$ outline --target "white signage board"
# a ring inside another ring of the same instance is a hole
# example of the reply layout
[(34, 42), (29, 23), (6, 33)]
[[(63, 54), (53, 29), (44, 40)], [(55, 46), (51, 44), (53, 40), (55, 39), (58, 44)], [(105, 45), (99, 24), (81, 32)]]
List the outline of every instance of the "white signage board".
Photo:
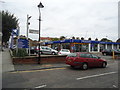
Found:
[(38, 34), (39, 34), (39, 30), (37, 30), (29, 29), (29, 33)]

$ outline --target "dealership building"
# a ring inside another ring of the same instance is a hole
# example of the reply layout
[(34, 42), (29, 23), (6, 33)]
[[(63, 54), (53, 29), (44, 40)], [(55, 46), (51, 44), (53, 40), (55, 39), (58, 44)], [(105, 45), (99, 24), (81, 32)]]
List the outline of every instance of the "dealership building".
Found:
[(68, 49), (72, 52), (100, 52), (104, 49), (120, 49), (120, 43), (114, 42), (104, 42), (100, 41), (86, 40), (71, 39), (67, 39), (63, 40), (55, 41), (44, 42), (43, 45), (49, 46), (54, 49), (57, 49), (59, 51), (61, 49)]

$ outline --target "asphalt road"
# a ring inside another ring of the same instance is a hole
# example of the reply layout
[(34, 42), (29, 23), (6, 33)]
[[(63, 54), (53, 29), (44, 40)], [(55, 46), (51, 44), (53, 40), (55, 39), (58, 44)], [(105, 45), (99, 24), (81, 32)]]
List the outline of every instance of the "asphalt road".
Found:
[(91, 68), (87, 70), (73, 69), (68, 66), (67, 67), (59, 68), (48, 69), (40, 70), (28, 71), (10, 72), (3, 73), (3, 88), (118, 88), (118, 62), (120, 61), (116, 60), (114, 61), (108, 60), (108, 66), (105, 68)]

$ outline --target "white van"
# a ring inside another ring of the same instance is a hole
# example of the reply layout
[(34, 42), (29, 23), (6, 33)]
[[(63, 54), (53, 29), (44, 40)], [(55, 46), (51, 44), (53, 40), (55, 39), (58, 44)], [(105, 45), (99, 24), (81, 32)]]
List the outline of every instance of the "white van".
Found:
[[(47, 46), (40, 46), (40, 54), (48, 54), (57, 55), (58, 53), (58, 51), (51, 48)], [(38, 54), (39, 50), (39, 46), (36, 47), (36, 51)]]

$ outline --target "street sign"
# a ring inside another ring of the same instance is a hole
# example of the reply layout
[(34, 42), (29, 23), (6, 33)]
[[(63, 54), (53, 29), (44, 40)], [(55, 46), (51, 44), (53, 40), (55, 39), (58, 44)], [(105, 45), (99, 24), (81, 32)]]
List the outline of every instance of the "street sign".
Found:
[(40, 33), (38, 32), (40, 31), (31, 29), (30, 28), (29, 33), (38, 34)]
[(29, 41), (26, 39), (18, 39), (18, 48), (29, 48)]

